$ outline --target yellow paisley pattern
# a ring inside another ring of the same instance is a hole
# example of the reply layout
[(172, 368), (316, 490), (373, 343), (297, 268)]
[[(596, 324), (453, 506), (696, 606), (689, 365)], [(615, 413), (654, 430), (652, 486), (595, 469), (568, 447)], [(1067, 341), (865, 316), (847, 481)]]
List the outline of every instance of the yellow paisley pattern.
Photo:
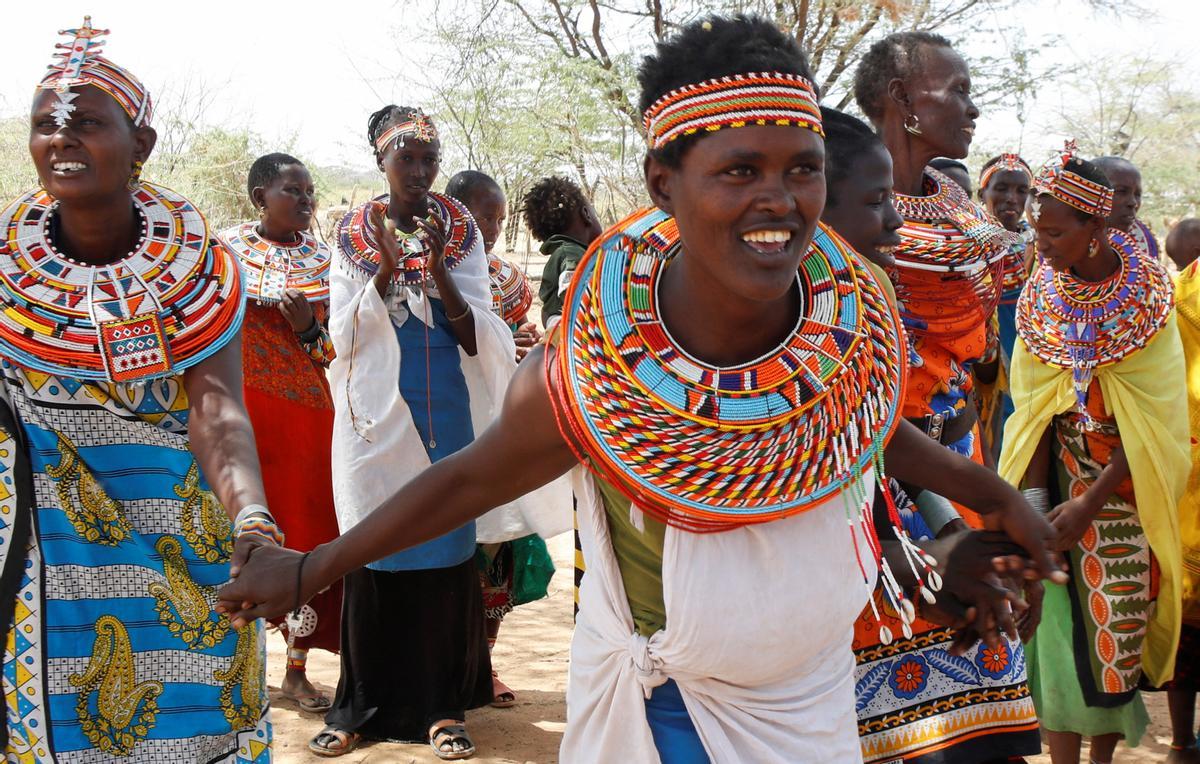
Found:
[[(213, 672), (214, 679), (223, 685), (220, 694), (220, 701), (224, 715), (234, 729), (255, 727), (263, 713), (265, 677), (258, 642), (259, 634), (253, 623), (238, 631), (238, 638), (232, 662), (227, 670), (218, 670)], [(239, 689), (239, 697), (235, 703), (234, 689)]]
[(199, 558), (209, 563), (226, 562), (232, 554), (232, 524), (227, 514), (212, 493), (199, 487), (200, 475), (198, 465), (193, 461), (183, 484), (174, 487), (175, 494), (185, 501), (180, 514), (184, 538)]
[(156, 698), (163, 692), (163, 683), (155, 681), (137, 682), (135, 664), (128, 633), (121, 621), (110, 615), (100, 616), (95, 624), (96, 638), (87, 669), (83, 674), (72, 674), (69, 678), (70, 685), (80, 688), (76, 703), (76, 712), (84, 733), (92, 744), (103, 752), (118, 756), (129, 756), (139, 741), (145, 739), (154, 725), (158, 709)]
[(155, 545), (155, 549), (163, 558), (165, 582), (154, 582), (148, 585), (148, 591), (156, 600), (155, 608), (160, 620), (172, 634), (184, 641), (189, 649), (212, 648), (225, 637), (229, 627), (227, 617), (215, 614), (201, 587), (190, 577), (179, 541), (175, 537), (163, 536)]
[(90, 542), (110, 546), (116, 546), (131, 536), (133, 530), (120, 502), (108, 496), (81, 458), (75, 445), (68, 437), (60, 432), (56, 433), (61, 460), (57, 466), (46, 466), (45, 473), (56, 481), (55, 485), (61, 506), (77, 533)]

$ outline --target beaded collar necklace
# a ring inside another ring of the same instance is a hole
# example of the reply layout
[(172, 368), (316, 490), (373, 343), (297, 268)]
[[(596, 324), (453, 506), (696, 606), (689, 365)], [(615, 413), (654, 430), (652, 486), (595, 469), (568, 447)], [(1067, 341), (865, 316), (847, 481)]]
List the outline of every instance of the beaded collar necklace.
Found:
[[(339, 251), (350, 266), (369, 277), (373, 277), (378, 270), (380, 255), (376, 231), (369, 224), (370, 212), (376, 206), (385, 212), (389, 196), (385, 194), (348, 212), (339, 223), (334, 232)], [(467, 208), (455, 199), (431, 191), (427, 196), (432, 203), (433, 214), (438, 216), (448, 231), (444, 264), (448, 270), (455, 268), (471, 251), (478, 235), (476, 225)], [(427, 255), (422, 235), (400, 233), (401, 259), (391, 280), (393, 285), (414, 286), (430, 282), (432, 278), (426, 267)]]
[(93, 265), (71, 259), (54, 249), (51, 227), (57, 203), (42, 189), (21, 196), (0, 213), (0, 298), (7, 308), (0, 312), (0, 353), (17, 365), (42, 372), (82, 379), (131, 382), (173, 375), (217, 352), (240, 328), (244, 302), (236, 260), (219, 244), (209, 239), (206, 220), (188, 201), (167, 189), (143, 182), (131, 195), (144, 229), (131, 254), (106, 265)]
[(895, 207), (904, 220), (900, 233), (905, 241), (894, 253), (898, 266), (932, 271), (973, 273), (985, 269), (1003, 257), (1015, 235), (1008, 231), (980, 207), (971, 201), (964, 190), (946, 175), (932, 168), (926, 168), (923, 182), (928, 194), (923, 197), (895, 194)]
[(298, 232), (298, 241), (288, 244), (273, 241), (258, 233), (256, 222), (247, 222), (228, 229), (219, 236), (238, 258), (246, 280), (246, 296), (261, 305), (278, 304), (288, 289), (295, 289), (301, 292), (309, 302), (320, 302), (328, 299), (329, 287), (330, 249), (307, 231)]
[(905, 373), (901, 328), (883, 292), (847, 245), (822, 226), (797, 274), (803, 309), (793, 332), (779, 347), (756, 360), (733, 368), (716, 368), (689, 355), (671, 336), (662, 321), (658, 298), (660, 276), (679, 249), (675, 220), (656, 208), (635, 213), (582, 261), (566, 299), (564, 344), (553, 367), (569, 441), (586, 448), (582, 458), (632, 497), (646, 511), (672, 525), (699, 531), (721, 530), (735, 525), (767, 521), (800, 512), (843, 488), (873, 464), (894, 424)]
[(1003, 259), (1003, 277), (1002, 288), (1003, 294), (1001, 300), (1003, 304), (1016, 304), (1016, 293), (1022, 288), (1028, 277), (1028, 272), (1026, 264), (1026, 249), (1032, 242), (1034, 237), (1032, 228), (1024, 219), (1019, 222), (1020, 230), (1015, 232), (1016, 236), (1007, 250)]
[(488, 259), (489, 275), (492, 297), (492, 311), (506, 323), (512, 325), (526, 316), (532, 303), (532, 291), (528, 279), (522, 270), (508, 261), (489, 254)]
[(1128, 235), (1110, 228), (1107, 238), (1121, 261), (1117, 271), (1102, 282), (1086, 282), (1067, 272), (1058, 273), (1043, 262), (1034, 273), (1018, 301), (1017, 331), (1033, 355), (1048, 365), (1072, 371), (1075, 393), (1081, 409), (1086, 407), (1087, 393), (1095, 368), (1118, 362), (1146, 345), (1168, 320), (1173, 304), (1173, 289), (1165, 270), (1156, 262), (1149, 260)]

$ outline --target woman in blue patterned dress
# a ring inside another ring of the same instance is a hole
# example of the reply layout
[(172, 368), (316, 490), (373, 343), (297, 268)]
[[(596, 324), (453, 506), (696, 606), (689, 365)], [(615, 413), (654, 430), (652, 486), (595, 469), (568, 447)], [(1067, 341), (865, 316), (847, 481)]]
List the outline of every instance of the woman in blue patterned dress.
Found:
[(0, 213), (0, 286), (6, 308), (0, 320), (0, 622), (4, 638), (3, 689), (9, 710), (1, 744), (8, 760), (72, 763), (114, 759), (161, 762), (264, 762), (271, 758), (261, 634), (257, 621), (238, 630), (212, 611), (216, 587), (229, 578), (235, 526), (244, 532), (243, 549), (279, 536), (266, 510), (252, 431), (241, 400), (239, 335), (243, 302), (237, 263), (210, 235), (203, 215), (175, 192), (140, 181), (140, 169), (155, 145), (149, 96), (133, 75), (96, 54), (101, 34), (86, 18), (37, 90), (33, 105), (29, 147), (42, 187), (20, 197)]

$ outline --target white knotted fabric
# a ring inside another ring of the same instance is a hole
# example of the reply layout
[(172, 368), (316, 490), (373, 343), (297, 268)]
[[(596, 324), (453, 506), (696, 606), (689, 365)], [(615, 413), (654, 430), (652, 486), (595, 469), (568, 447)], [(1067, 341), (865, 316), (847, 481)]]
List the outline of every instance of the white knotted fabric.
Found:
[[(392, 325), (402, 326), (411, 312), (427, 325), (434, 326), (426, 290), (437, 296), (431, 285), (425, 288), (393, 287), (386, 305), (369, 277), (346, 265), (345, 256), (337, 255), (331, 270), (331, 300), (330, 335), (338, 356), (327, 371), (335, 409), (332, 457), (333, 492), (340, 531), (345, 533), (411, 479), (431, 465), (412, 415), (398, 388), (401, 351)], [(477, 437), (498, 416), (509, 381), (516, 369), (514, 340), (510, 328), (491, 311), (491, 292), (487, 264), (479, 235), (471, 251), (450, 274), (471, 309), (478, 352), (473, 356), (459, 348), (462, 373), (467, 385), (474, 431)], [(497, 543), (536, 533), (547, 538), (572, 529), (571, 504), (567, 482), (563, 478), (510, 504), (496, 508), (475, 522), (478, 543)]]
[[(647, 639), (636, 632), (610, 539), (605, 511), (593, 477), (580, 466), (572, 474), (585, 567), (580, 593), (580, 608), (572, 643), (567, 700), (568, 720), (559, 758), (567, 764), (660, 761), (646, 719), (644, 702), (654, 688), (672, 678), (677, 684), (690, 717), (713, 764), (740, 762), (841, 763), (862, 761), (855, 710), (852, 644), (853, 624), (867, 602), (869, 592), (856, 561), (852, 532), (859, 533), (858, 548), (868, 549), (860, 527), (848, 528), (844, 502), (839, 495), (799, 515), (722, 533), (696, 534), (667, 527), (664, 545), (663, 588), (667, 627)], [(875, 563), (869, 558), (862, 560), (875, 584)], [(873, 486), (874, 470), (863, 475), (864, 486)]]

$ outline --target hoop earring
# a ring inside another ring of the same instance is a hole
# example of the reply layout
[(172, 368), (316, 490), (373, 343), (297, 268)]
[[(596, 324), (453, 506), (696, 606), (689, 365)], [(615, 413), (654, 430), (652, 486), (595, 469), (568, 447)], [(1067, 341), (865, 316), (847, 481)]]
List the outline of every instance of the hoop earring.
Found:
[[(909, 133), (913, 135), (922, 135), (922, 132), (920, 128), (919, 118), (914, 114), (910, 114), (904, 118), (903, 128)], [(910, 119), (912, 124), (910, 126)]]
[(259, 213), (260, 221), (265, 221), (268, 214), (267, 208), (265, 205), (259, 209)]
[(137, 191), (140, 186), (140, 176), (145, 162), (138, 160), (133, 163), (133, 169), (130, 177), (127, 183), (127, 188), (132, 192)]
[(1100, 249), (1100, 244), (1096, 239), (1092, 239), (1089, 246), (1088, 254), (1088, 258), (1092, 258), (1096, 257), (1099, 253)]

